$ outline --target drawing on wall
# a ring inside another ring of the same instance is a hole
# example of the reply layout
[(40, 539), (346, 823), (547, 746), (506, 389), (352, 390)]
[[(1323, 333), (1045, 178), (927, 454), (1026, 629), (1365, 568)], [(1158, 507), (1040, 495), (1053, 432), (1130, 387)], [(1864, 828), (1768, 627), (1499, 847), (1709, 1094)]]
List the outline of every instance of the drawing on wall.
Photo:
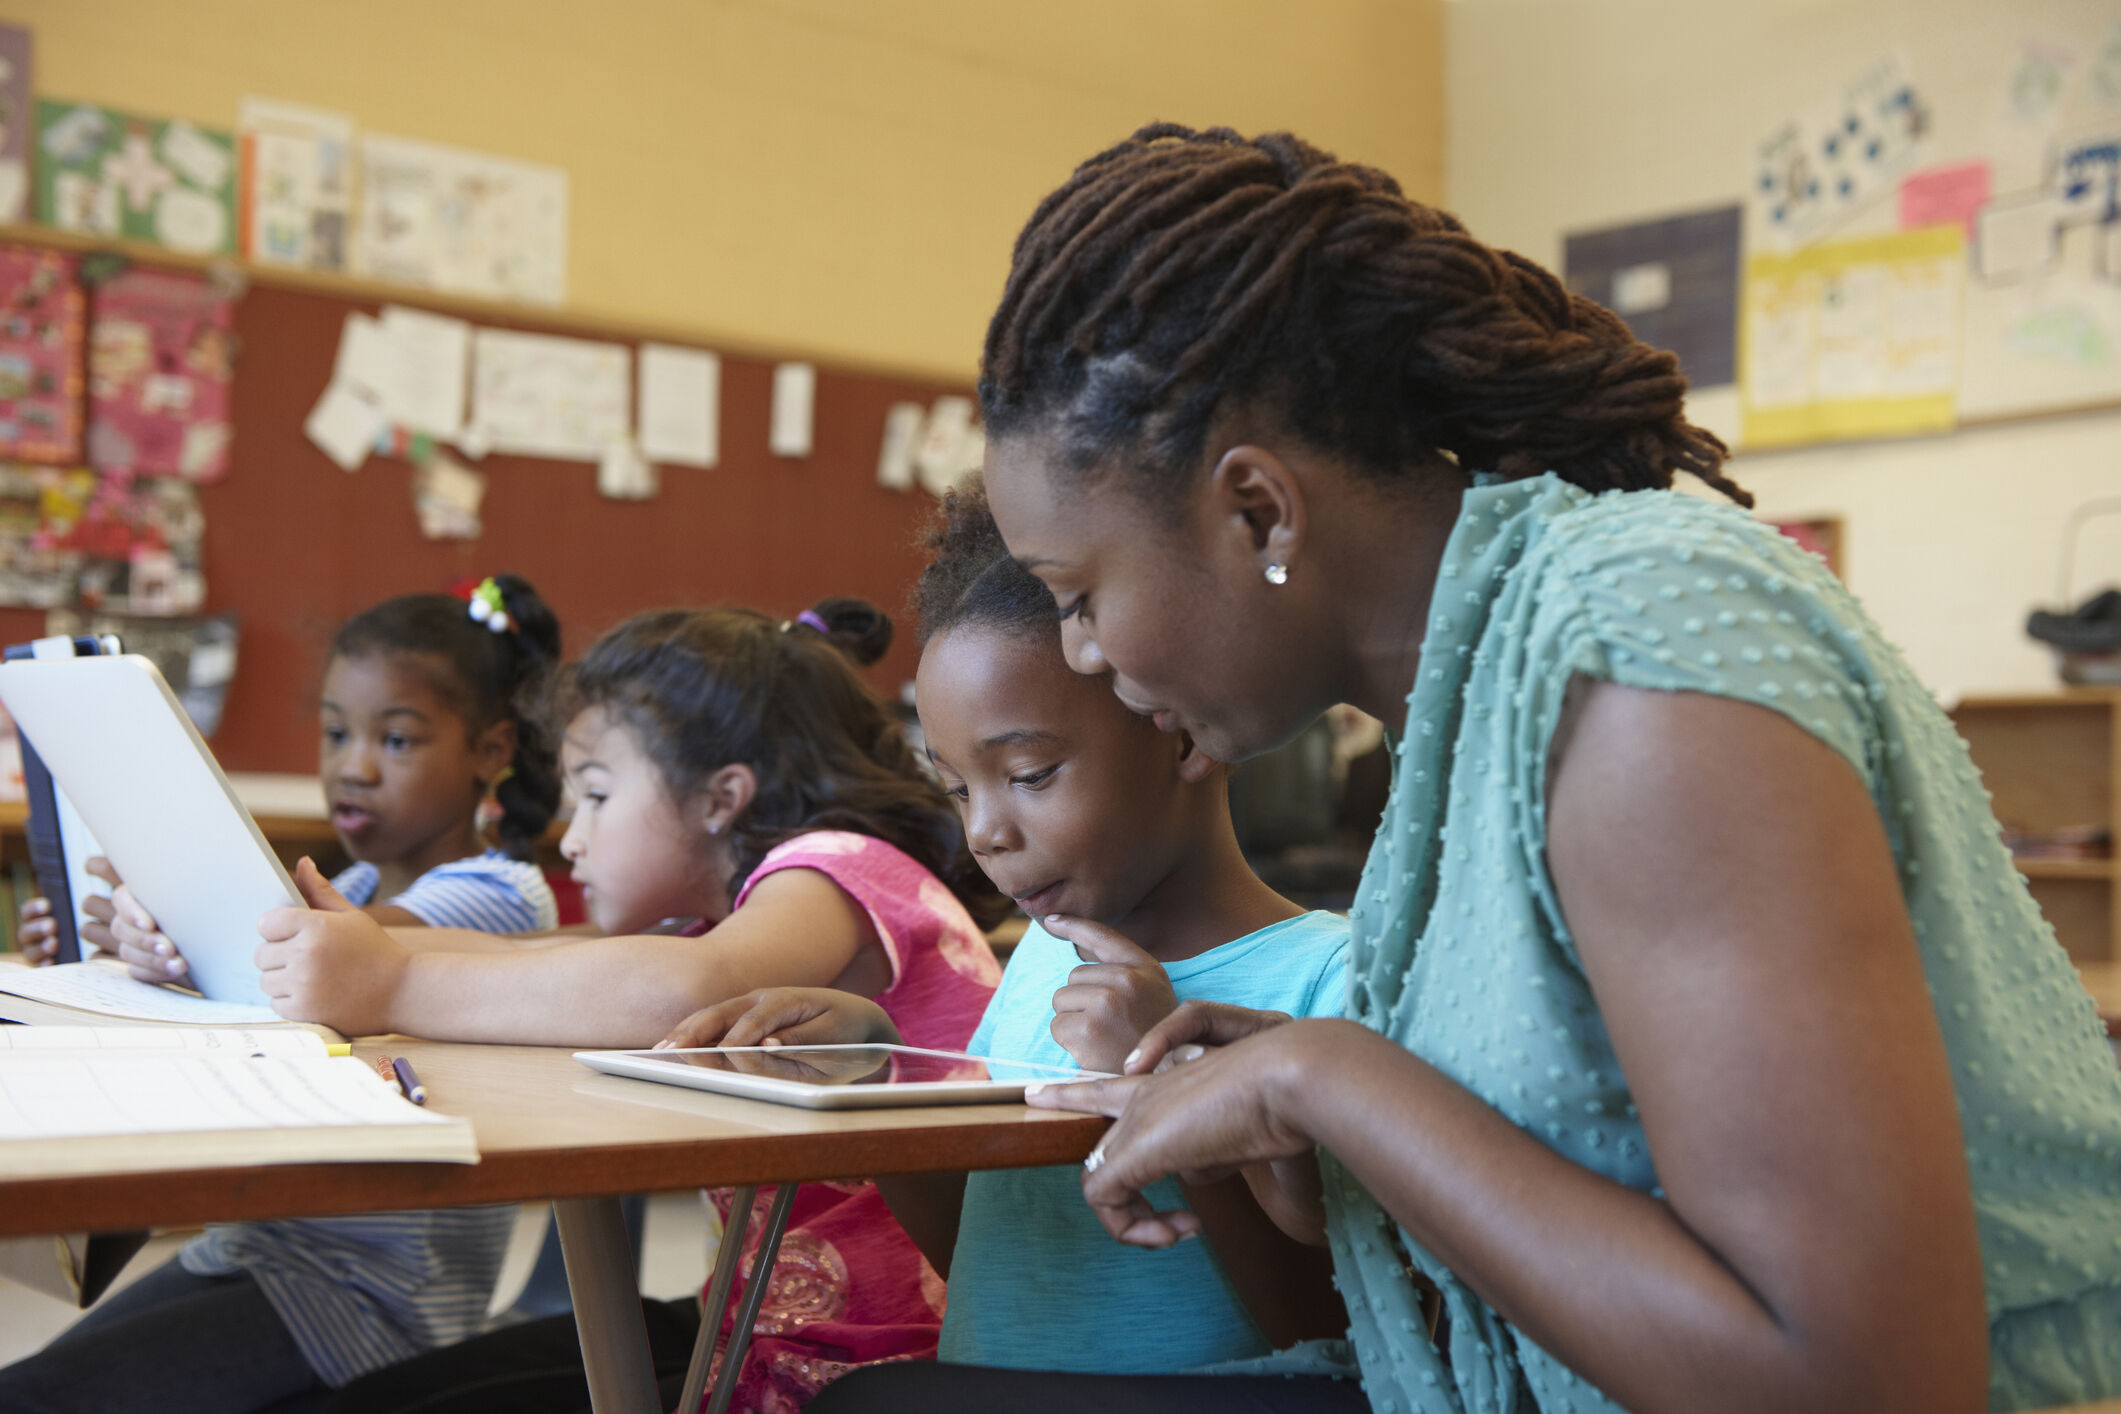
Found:
[(633, 405), (630, 349), (624, 345), (482, 328), (474, 332), (472, 431), (479, 446), (501, 452), (599, 463), (615, 443), (631, 441)]
[(71, 255), (23, 246), (0, 246), (0, 456), (40, 462), (72, 462), (81, 459), (82, 346), (84, 326), (84, 299), (76, 277), (76, 261)]
[(1749, 194), (1753, 234), (1771, 248), (1789, 249), (1819, 238), (1891, 186), (1916, 157), (1919, 143), (1930, 127), (1930, 109), (1899, 56), (1887, 56), (1863, 71), (1837, 98), (1784, 121), (1757, 143)]
[(178, 120), (151, 119), (91, 105), (38, 101), (37, 219), (60, 229), (154, 243), (192, 255), (232, 254), (236, 250), (234, 212), (236, 162), (231, 137)]
[(1727, 384), (1735, 381), (1741, 209), (1733, 206), (1568, 235), (1564, 244), (1564, 279), (1570, 289), (1615, 311), (1642, 342), (1677, 353), (1681, 372), (1695, 389)]
[(29, 202), (29, 155), (34, 121), (32, 71), (33, 40), (29, 29), (11, 25), (0, 25), (0, 222), (13, 223), (26, 219)]
[(1741, 405), (1745, 446), (1761, 447), (1949, 429), (1956, 421), (1965, 261), (1963, 232), (1954, 225), (1821, 245), (1788, 256), (1756, 255), (1748, 261), (1742, 305)]
[(342, 115), (249, 97), (242, 102), (238, 126), (241, 167), (241, 243), (244, 256), (262, 263), (335, 271), (348, 269), (348, 246), (352, 217), (353, 122)]
[(90, 419), (87, 460), (100, 469), (180, 476), (193, 481), (212, 481), (225, 473), (230, 439), (229, 393), (235, 355), (231, 305), (205, 277), (135, 269), (118, 274), (95, 288), (89, 358)]
[(362, 139), (362, 189), (357, 256), (361, 272), (376, 278), (488, 298), (559, 304), (565, 296), (569, 187), (567, 174), (560, 169), (407, 139), (369, 135)]

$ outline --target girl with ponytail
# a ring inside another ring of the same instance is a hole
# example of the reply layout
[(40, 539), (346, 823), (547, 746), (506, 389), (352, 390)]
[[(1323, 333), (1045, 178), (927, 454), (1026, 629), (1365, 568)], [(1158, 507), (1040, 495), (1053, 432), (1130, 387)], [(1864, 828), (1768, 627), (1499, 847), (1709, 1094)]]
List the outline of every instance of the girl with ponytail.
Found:
[(1054, 594), (1070, 665), (1223, 761), (1267, 751), (1343, 700), (1382, 718), (1397, 739), (1395, 789), (1352, 911), (1351, 976), (1343, 1020), (1189, 1006), (1150, 1031), (1118, 1079), (1046, 1088), (1034, 1102), (1117, 1117), (1081, 1179), (1089, 1206), (1118, 1241), (1156, 1248), (1198, 1232), (1198, 1217), (1151, 1201), (1162, 1177), (1244, 1170), (1288, 1232), (1330, 1244), (1362, 1382), (1217, 1383), (1230, 1375), (1134, 1384), (936, 1367), (860, 1372), (819, 1401), (827, 1409), (1327, 1408), (1414, 1411), (1982, 1410), (2070, 1404), (2121, 1392), (2121, 1074), (2071, 968), (2001, 844), (1976, 772), (1932, 697), (1828, 570), (1734, 507), (1668, 490), (1679, 472), (1742, 506), (1717, 439), (1687, 422), (1677, 361), (1522, 257), (1492, 249), (1376, 172), (1292, 138), (1157, 125), (1088, 160), (1030, 216), (986, 340), (982, 378), (990, 507), (1011, 554)]
[[(319, 702), (319, 772), (334, 829), (353, 864), (327, 886), (307, 860), (297, 874), (305, 889), (327, 891), (367, 923), (472, 930), (470, 938), (555, 928), (554, 896), (528, 853), (551, 819), (560, 795), (554, 752), (536, 718), (523, 709), (559, 659), (559, 624), (527, 580), (504, 574), (484, 582), (470, 599), (422, 593), (390, 599), (348, 620), (333, 641)], [(169, 1263), (104, 1301), (42, 1353), (0, 1371), (0, 1408), (51, 1411), (146, 1407), (241, 1414), (344, 1385), (364, 1373), (462, 1339), (479, 1329), (514, 1226), (514, 1205), (209, 1226)], [(99, 941), (149, 981), (183, 980), (183, 958), (121, 885)], [(481, 815), (492, 815), (492, 844), (482, 830)]]

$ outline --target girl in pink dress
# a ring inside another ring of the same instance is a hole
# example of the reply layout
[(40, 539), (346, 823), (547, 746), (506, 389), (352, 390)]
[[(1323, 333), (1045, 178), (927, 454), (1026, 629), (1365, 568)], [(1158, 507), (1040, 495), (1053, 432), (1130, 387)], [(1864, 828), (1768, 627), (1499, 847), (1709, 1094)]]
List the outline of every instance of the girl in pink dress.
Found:
[[(309, 910), (276, 927), (296, 966), (382, 969), (399, 975), (390, 1012), (337, 1022), (449, 1038), (588, 1045), (647, 1046), (689, 1011), (765, 985), (829, 985), (873, 997), (911, 1045), (962, 1049), (1000, 978), (982, 931), (1009, 909), (969, 858), (955, 812), (854, 666), (876, 661), (889, 641), (890, 620), (859, 600), (830, 600), (788, 622), (736, 609), (646, 613), (612, 630), (561, 678), (555, 717), (566, 724), (560, 759), (578, 804), (561, 851), (572, 861), (592, 922), (611, 938), (523, 938), (524, 949), (450, 951), (440, 929), (402, 944), (358, 914)], [(944, 1286), (865, 1178), (802, 1186), (743, 1364), (735, 1407), (781, 1414), (856, 1364), (934, 1357)], [(351, 1383), (326, 1407), (333, 1411), (576, 1410), (588, 1404), (573, 1319), (570, 1314), (512, 1326)], [(700, 1319), (695, 1303), (643, 1303), (666, 1406), (677, 1399)], [(677, 936), (646, 931), (673, 917), (700, 920)], [(746, 1251), (737, 1295), (753, 1277)]]

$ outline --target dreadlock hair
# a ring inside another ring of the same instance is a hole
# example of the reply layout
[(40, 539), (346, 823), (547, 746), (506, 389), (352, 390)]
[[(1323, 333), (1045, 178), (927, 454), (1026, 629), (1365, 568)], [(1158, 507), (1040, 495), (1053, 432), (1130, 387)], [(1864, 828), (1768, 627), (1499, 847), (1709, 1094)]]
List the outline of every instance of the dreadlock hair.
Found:
[(509, 573), (492, 577), (508, 614), (503, 632), (471, 617), (465, 600), (449, 594), (413, 594), (389, 599), (349, 619), (333, 639), (331, 657), (353, 659), (395, 654), (424, 675), (437, 693), (459, 713), (473, 738), (496, 721), (507, 719), (516, 725), (516, 745), (508, 773), (492, 789), (502, 812), (494, 831), (502, 849), (517, 859), (527, 859), (558, 808), (561, 792), (554, 745), (531, 705), (561, 654), (560, 630), (556, 617), (527, 579)]
[(1445, 454), (1460, 467), (1518, 479), (1551, 471), (1587, 490), (1663, 488), (1683, 469), (1747, 507), (1753, 498), (1723, 474), (1724, 443), (1682, 416), (1685, 386), (1674, 354), (1641, 344), (1612, 312), (1567, 290), (1548, 270), (1474, 240), (1454, 217), (1407, 199), (1386, 173), (1339, 160), (1285, 132), (1247, 139), (1233, 131), (1153, 124), (1088, 161), (1038, 206), (1017, 240), (1008, 281), (985, 342), (979, 392), (990, 437), (1036, 430), (1056, 435), (1066, 467), (1081, 474), (1109, 467), (1119, 453), (1140, 464), (1145, 500), (1173, 507), (1188, 484), (1219, 410), (1255, 402), (1312, 446), (1393, 481)]
[(992, 517), (981, 478), (976, 473), (946, 492), (920, 543), (929, 556), (913, 594), (918, 640), (923, 646), (942, 633), (964, 624), (975, 624), (1059, 643), (1059, 611), (1050, 591), (1011, 556)]
[(881, 660), (892, 639), (891, 619), (864, 600), (830, 597), (796, 620), (781, 620), (743, 608), (667, 609), (640, 614), (611, 630), (556, 680), (549, 716), (561, 726), (586, 710), (599, 707), (633, 731), (672, 800), (682, 807), (695, 799), (715, 772), (730, 764), (747, 764), (756, 778), (756, 794), (727, 835), (736, 865), (731, 896), (773, 847), (804, 832), (831, 829), (866, 834), (899, 848), (941, 879), (983, 929), (1008, 916), (1010, 905), (976, 869), (955, 810), (917, 759), (900, 726), (854, 671)]

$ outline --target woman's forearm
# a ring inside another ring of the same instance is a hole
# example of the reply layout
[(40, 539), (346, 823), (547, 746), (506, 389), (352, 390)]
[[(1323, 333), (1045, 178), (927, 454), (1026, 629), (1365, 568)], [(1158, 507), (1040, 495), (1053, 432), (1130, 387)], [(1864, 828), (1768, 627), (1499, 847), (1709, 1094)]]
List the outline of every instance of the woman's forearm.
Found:
[(1304, 1037), (1270, 1081), (1277, 1111), (1339, 1159), (1411, 1236), (1527, 1336), (1638, 1414), (1701, 1410), (1935, 1410), (1948, 1407), (1905, 1371), (1882, 1370), (1841, 1331), (1805, 1329), (1795, 1313), (1771, 1311), (1736, 1272), (1692, 1234), (1669, 1205), (1572, 1163), (1522, 1131), (1455, 1082), (1395, 1044), (1352, 1022), (1304, 1022)]

